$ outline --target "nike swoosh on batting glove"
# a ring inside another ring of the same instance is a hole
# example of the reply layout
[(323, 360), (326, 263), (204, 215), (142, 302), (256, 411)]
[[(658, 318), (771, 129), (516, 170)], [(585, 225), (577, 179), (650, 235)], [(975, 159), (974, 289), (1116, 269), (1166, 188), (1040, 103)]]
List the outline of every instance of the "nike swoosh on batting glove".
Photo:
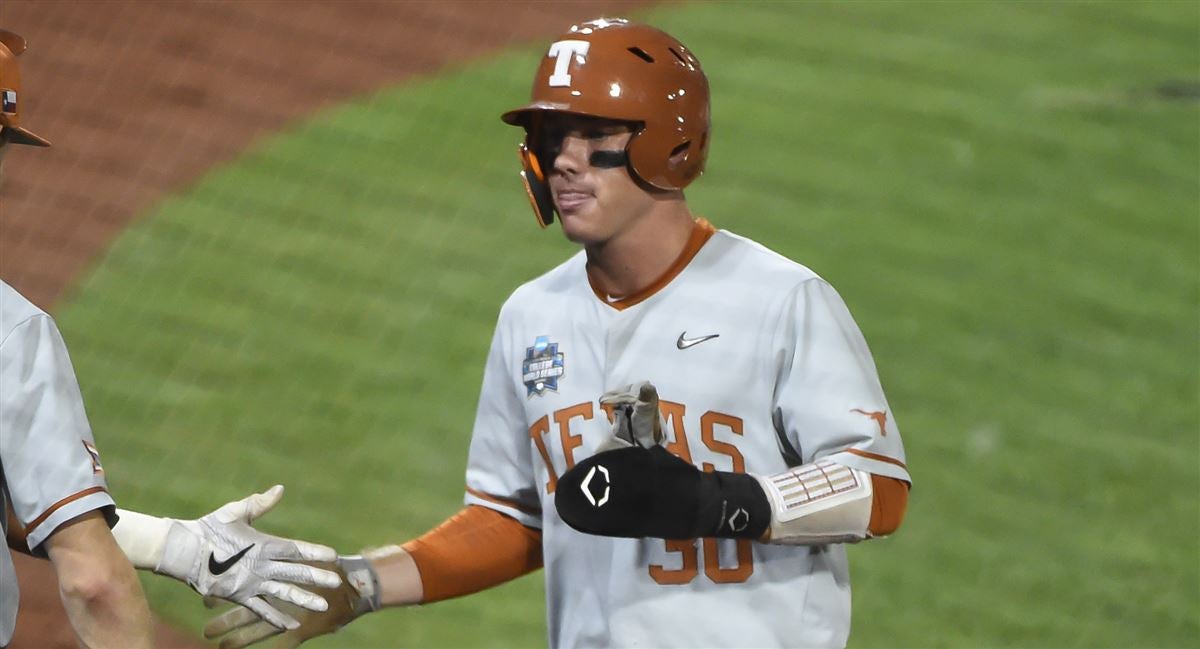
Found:
[(326, 546), (278, 537), (255, 530), (251, 523), (274, 507), (282, 497), (284, 487), (277, 485), (266, 492), (232, 502), (197, 520), (172, 521), (156, 572), (184, 581), (202, 595), (225, 599), (247, 607), (277, 629), (292, 629), (300, 625), (296, 619), (268, 603), (263, 597), (270, 596), (311, 611), (325, 611), (329, 606), (324, 598), (301, 587), (336, 588), (342, 581), (336, 573), (299, 562), (330, 562), (336, 559), (336, 551)]

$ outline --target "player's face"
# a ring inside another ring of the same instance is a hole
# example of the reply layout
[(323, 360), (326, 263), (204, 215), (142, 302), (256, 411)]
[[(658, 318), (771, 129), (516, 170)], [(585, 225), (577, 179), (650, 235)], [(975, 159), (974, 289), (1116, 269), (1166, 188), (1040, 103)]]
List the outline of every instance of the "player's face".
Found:
[(549, 115), (542, 128), (543, 160), (554, 160), (549, 166), (549, 183), (565, 235), (572, 241), (585, 245), (601, 244), (612, 239), (654, 205), (653, 197), (634, 181), (623, 161), (625, 148), (633, 133), (627, 123), (570, 115)]

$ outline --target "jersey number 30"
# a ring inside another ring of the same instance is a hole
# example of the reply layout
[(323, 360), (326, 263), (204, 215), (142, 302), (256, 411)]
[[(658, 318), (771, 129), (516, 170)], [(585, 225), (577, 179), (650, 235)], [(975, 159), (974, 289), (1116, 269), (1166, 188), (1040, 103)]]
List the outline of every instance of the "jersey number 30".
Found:
[[(705, 538), (700, 539), (704, 557), (704, 573), (707, 578), (717, 584), (744, 583), (753, 573), (753, 561), (751, 541), (747, 539), (725, 539)], [(690, 540), (663, 540), (667, 551), (679, 553), (681, 557), (681, 564), (679, 568), (669, 569), (659, 565), (649, 565), (649, 574), (656, 583), (663, 585), (680, 585), (690, 583), (698, 574), (698, 554), (697, 539)], [(720, 565), (720, 550), (723, 545), (727, 547), (735, 543), (737, 564), (726, 569)]]

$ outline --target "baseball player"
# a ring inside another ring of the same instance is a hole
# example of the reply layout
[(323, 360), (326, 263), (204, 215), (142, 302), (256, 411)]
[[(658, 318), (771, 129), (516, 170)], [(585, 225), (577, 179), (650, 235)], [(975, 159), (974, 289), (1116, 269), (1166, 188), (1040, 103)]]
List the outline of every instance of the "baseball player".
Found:
[[(708, 82), (695, 55), (679, 41), (656, 29), (615, 19), (577, 24), (549, 46), (534, 78), (532, 102), (501, 117), (525, 130), (522, 175), (539, 225), (548, 227), (557, 215), (566, 236), (583, 250), (556, 268), (517, 289), (502, 307), (486, 365), (469, 454), (464, 510), (415, 541), (338, 560), (348, 578), (324, 614), (302, 615), (300, 629), (282, 634), (284, 647), (331, 630), (384, 606), (426, 603), (475, 592), (544, 566), (549, 642), (553, 647), (845, 646), (850, 628), (850, 587), (845, 544), (891, 534), (903, 519), (910, 480), (900, 435), (865, 341), (838, 293), (811, 270), (691, 214), (682, 190), (702, 173), (710, 139)], [(224, 636), (222, 648), (241, 647), (277, 632), (241, 608), (210, 621), (205, 635)]]
[[(132, 567), (152, 570), (184, 581), (203, 595), (229, 599), (258, 612), (268, 624), (294, 629), (299, 623), (266, 602), (268, 595), (308, 610), (325, 611), (326, 600), (296, 585), (338, 586), (337, 574), (295, 561), (333, 561), (334, 549), (259, 533), (249, 524), (274, 506), (282, 496), (282, 486), (228, 504), (197, 520), (183, 521), (116, 509), (107, 488), (105, 475), (65, 345), (53, 319), (0, 280), (0, 485), (0, 503), (6, 514), (2, 522), (7, 542), (0, 554), (0, 647), (9, 644), (14, 628), (19, 596), (9, 548), (50, 559), (58, 575), (63, 601), (73, 627), (84, 647), (142, 647), (150, 645), (150, 613)], [(11, 32), (0, 29), (0, 162), (13, 144), (49, 146), (49, 142), (19, 125), (20, 81), (17, 56), (25, 50), (25, 40)]]

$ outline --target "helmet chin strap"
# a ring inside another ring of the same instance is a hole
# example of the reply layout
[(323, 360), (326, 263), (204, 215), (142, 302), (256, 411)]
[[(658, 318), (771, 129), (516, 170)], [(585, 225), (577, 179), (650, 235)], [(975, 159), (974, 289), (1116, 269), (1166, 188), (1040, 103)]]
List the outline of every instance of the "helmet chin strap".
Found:
[(628, 154), (623, 150), (603, 150), (592, 152), (589, 158), (590, 165), (594, 167), (608, 169), (625, 167), (628, 163)]

